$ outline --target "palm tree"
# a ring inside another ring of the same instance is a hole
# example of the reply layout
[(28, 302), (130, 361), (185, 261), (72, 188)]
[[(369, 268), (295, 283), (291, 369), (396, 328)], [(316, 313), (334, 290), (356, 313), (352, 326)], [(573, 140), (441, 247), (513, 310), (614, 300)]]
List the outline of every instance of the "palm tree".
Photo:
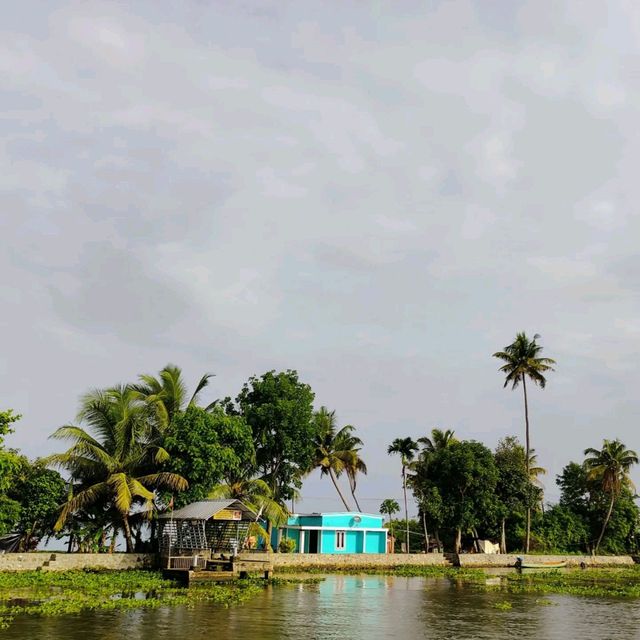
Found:
[(132, 507), (137, 506), (151, 516), (155, 510), (155, 490), (160, 489), (179, 491), (187, 488), (187, 481), (175, 473), (155, 471), (169, 455), (150, 440), (149, 406), (141, 401), (136, 391), (128, 387), (121, 386), (106, 390), (94, 390), (82, 398), (78, 420), (88, 426), (89, 432), (80, 426), (68, 425), (59, 428), (51, 437), (57, 439), (70, 440), (73, 444), (66, 452), (52, 455), (45, 459), (46, 464), (66, 469), (70, 473), (74, 490), (63, 507), (55, 527), (58, 532), (73, 513), (97, 505), (115, 510), (121, 520), (128, 551), (134, 550), (129, 520), (132, 513)]
[[(527, 470), (529, 476), (529, 460), (531, 450), (527, 391), (526, 386), (527, 377), (535, 384), (542, 388), (546, 387), (546, 379), (543, 374), (549, 371), (553, 371), (555, 362), (552, 358), (540, 357), (543, 347), (537, 343), (540, 334), (535, 334), (531, 341), (523, 331), (516, 335), (514, 342), (506, 346), (503, 351), (496, 352), (492, 355), (506, 363), (499, 370), (505, 374), (504, 388), (511, 384), (512, 391), (521, 383), (523, 388), (525, 416), (525, 458)], [(528, 507), (525, 546), (525, 552), (529, 551), (530, 541), (531, 511)]]
[(235, 499), (240, 501), (257, 514), (256, 521), (250, 524), (249, 535), (256, 535), (263, 538), (268, 548), (270, 548), (270, 541), (268, 533), (259, 522), (262, 517), (276, 527), (283, 525), (287, 520), (289, 513), (284, 505), (275, 500), (271, 488), (263, 479), (241, 477), (228, 478), (226, 482), (215, 486), (210, 492), (208, 497), (214, 499)]
[(590, 447), (584, 451), (586, 457), (584, 464), (589, 479), (597, 483), (605, 494), (609, 494), (609, 507), (593, 552), (597, 552), (612, 514), (615, 501), (624, 487), (633, 487), (629, 474), (630, 468), (639, 462), (637, 452), (628, 449), (619, 439), (611, 441), (604, 439), (601, 451)]
[(392, 516), (400, 510), (400, 506), (396, 500), (391, 498), (388, 498), (383, 501), (380, 506), (379, 511), (382, 515), (387, 515), (389, 520), (390, 525)]
[(392, 519), (393, 514), (397, 513), (400, 509), (398, 502), (395, 499), (389, 498), (383, 501), (380, 506), (379, 511), (382, 514), (388, 516), (388, 522), (392, 537), (393, 537), (393, 532), (391, 519)]
[(417, 442), (423, 446), (423, 451), (429, 454), (446, 448), (457, 441), (454, 435), (455, 431), (448, 429), (444, 431), (438, 428), (433, 428), (430, 436), (419, 438)]
[(200, 392), (209, 385), (210, 379), (216, 374), (206, 374), (201, 377), (193, 394), (189, 397), (186, 385), (180, 368), (169, 363), (159, 373), (157, 379), (154, 375), (144, 374), (139, 376), (141, 383), (132, 385), (131, 388), (137, 392), (140, 397), (155, 408), (156, 428), (161, 433), (165, 431), (177, 413), (197, 403)]
[(324, 405), (314, 415), (314, 420), (316, 424), (316, 435), (314, 441), (314, 456), (310, 471), (319, 467), (322, 476), (326, 475), (330, 477), (339, 496), (347, 511), (352, 511), (340, 489), (337, 480), (341, 474), (354, 464), (352, 450), (344, 448), (350, 446), (354, 439), (352, 435), (353, 427), (347, 426), (337, 431), (335, 411), (329, 411)]
[(357, 485), (357, 477), (358, 473), (367, 474), (367, 467), (359, 452), (363, 444), (362, 439), (352, 434), (355, 429), (352, 425), (345, 425), (336, 435), (336, 443), (335, 448), (340, 451), (344, 452), (344, 464), (345, 472), (349, 481), (350, 490), (358, 511), (362, 511), (355, 493)]
[(535, 453), (535, 449), (531, 449), (528, 462), (528, 475), (530, 483), (535, 487), (536, 487), (539, 492), (540, 501), (539, 502), (541, 511), (544, 515), (544, 494), (543, 492), (544, 486), (540, 478), (540, 476), (546, 475), (547, 471), (546, 469), (538, 465), (537, 458), (537, 454)]
[(418, 445), (409, 437), (404, 438), (396, 438), (388, 448), (388, 455), (400, 455), (402, 464), (402, 472), (405, 514), (406, 536), (406, 553), (409, 554), (409, 532), (408, 511), (407, 494), (406, 490), (407, 482), (407, 468), (415, 456), (415, 453), (418, 449)]

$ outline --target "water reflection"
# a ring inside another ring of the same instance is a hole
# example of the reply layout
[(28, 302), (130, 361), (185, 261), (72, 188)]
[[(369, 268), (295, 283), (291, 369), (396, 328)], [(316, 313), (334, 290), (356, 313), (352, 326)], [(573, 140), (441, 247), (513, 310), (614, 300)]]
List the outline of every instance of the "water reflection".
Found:
[[(125, 638), (145, 640), (214, 638), (220, 640), (256, 637), (265, 640), (306, 638), (313, 639), (360, 639), (373, 640), (392, 637), (433, 640), (486, 640), (598, 638), (640, 639), (640, 603), (631, 600), (507, 594), (496, 591), (484, 592), (458, 582), (445, 579), (402, 578), (389, 576), (338, 576), (329, 577), (319, 584), (269, 588), (245, 605), (226, 609), (203, 603), (192, 608), (161, 608), (148, 610), (96, 612), (58, 618), (21, 617), (7, 630), (0, 632), (0, 637), (10, 640), (37, 638), (75, 640), (121, 640)], [(512, 609), (500, 610), (494, 605), (508, 600)]]

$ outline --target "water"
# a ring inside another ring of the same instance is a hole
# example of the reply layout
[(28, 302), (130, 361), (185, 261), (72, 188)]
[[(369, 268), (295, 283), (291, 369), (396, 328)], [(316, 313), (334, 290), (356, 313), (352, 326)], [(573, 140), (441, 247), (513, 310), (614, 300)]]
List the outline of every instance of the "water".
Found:
[[(60, 618), (18, 617), (8, 630), (0, 631), (0, 638), (10, 640), (123, 640), (188, 640), (204, 638), (219, 640), (252, 638), (256, 640), (295, 639), (359, 639), (372, 640), (394, 638), (441, 640), (510, 640), (532, 638), (537, 640), (572, 639), (640, 639), (640, 601), (610, 598), (580, 598), (563, 595), (508, 594), (503, 592), (482, 592), (446, 579), (403, 578), (388, 576), (348, 576), (332, 575), (320, 584), (270, 588), (243, 605), (226, 609), (211, 604), (201, 604), (192, 609), (178, 607), (133, 611), (106, 611), (65, 616)], [(513, 606), (510, 610), (498, 610), (495, 605), (507, 601)]]

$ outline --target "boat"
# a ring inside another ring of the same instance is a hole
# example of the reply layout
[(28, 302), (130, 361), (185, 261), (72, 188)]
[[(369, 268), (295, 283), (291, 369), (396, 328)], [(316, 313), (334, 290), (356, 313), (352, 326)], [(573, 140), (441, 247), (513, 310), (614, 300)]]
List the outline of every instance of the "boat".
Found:
[(564, 568), (568, 565), (566, 561), (538, 562), (527, 560), (521, 557), (518, 557), (515, 564), (515, 568), (520, 569), (547, 569), (547, 570)]

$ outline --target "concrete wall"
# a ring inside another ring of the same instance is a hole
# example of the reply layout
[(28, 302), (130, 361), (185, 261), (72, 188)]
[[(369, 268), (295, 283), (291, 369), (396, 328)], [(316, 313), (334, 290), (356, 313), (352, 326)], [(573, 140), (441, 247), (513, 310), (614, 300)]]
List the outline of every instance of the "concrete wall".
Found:
[(90, 569), (110, 569), (114, 570), (147, 568), (155, 566), (155, 554), (127, 554), (123, 553), (107, 554), (25, 553), (9, 553), (0, 555), (0, 571), (25, 571), (32, 570), (55, 571)]
[[(588, 566), (602, 567), (611, 566), (622, 566), (633, 565), (635, 560), (630, 556), (592, 556), (586, 555), (582, 556), (572, 555), (524, 555), (520, 557), (535, 563), (559, 562), (566, 561), (568, 566), (579, 566), (583, 563)], [(478, 567), (513, 567), (519, 555), (507, 554), (460, 554), (458, 557), (460, 566), (469, 568)]]
[(383, 567), (388, 568), (405, 565), (428, 566), (447, 566), (447, 562), (442, 554), (344, 554), (300, 554), (296, 553), (288, 554), (275, 553), (268, 556), (273, 563), (275, 570), (279, 567), (325, 567), (329, 568), (338, 566), (351, 568), (366, 567)]

